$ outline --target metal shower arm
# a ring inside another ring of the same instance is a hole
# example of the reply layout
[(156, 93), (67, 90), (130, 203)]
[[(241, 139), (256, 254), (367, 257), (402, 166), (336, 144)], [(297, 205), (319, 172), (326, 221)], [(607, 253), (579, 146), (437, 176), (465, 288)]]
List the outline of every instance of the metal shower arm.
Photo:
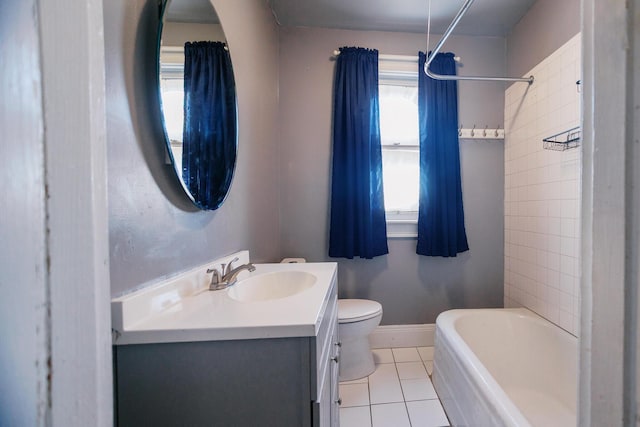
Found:
[(428, 57), (424, 67), (424, 72), (431, 78), (439, 80), (453, 80), (490, 81), (521, 82), (525, 82), (532, 84), (534, 80), (533, 75), (527, 78), (519, 77), (491, 77), (469, 76), (443, 75), (432, 72), (429, 68), (431, 63), (461, 19), (475, 0), (466, 0), (437, 44)]

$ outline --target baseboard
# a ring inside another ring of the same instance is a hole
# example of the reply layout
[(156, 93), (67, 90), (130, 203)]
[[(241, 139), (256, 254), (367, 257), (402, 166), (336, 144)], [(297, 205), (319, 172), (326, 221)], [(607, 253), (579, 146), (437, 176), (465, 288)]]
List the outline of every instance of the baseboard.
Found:
[(390, 325), (378, 326), (369, 336), (371, 348), (388, 348), (411, 347), (434, 346), (435, 324), (417, 324), (415, 325)]

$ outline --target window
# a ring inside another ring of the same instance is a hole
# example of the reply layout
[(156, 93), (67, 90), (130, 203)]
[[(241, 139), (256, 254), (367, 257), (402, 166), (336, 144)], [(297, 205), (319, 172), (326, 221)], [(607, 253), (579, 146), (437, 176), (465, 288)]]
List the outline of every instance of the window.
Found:
[(182, 175), (182, 164), (184, 109), (184, 50), (180, 48), (162, 46), (160, 56), (160, 74), (161, 96), (164, 122), (174, 161), (174, 166), (181, 177)]
[(184, 84), (183, 80), (171, 79), (161, 80), (161, 96), (166, 130), (174, 160), (174, 165), (177, 171), (182, 172), (183, 131), (184, 115), (184, 92), (183, 88)]
[(380, 121), (383, 167), (383, 179), (388, 237), (417, 237), (417, 228), (419, 189), (419, 140), (417, 72), (405, 72), (394, 69), (381, 71), (379, 79)]

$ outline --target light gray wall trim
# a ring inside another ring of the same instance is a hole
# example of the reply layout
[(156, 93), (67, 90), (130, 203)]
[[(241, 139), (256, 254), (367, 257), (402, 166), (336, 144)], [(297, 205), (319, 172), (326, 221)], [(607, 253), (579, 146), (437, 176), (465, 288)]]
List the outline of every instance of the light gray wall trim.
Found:
[(370, 347), (376, 349), (389, 348), (396, 348), (417, 347), (434, 346), (436, 326), (433, 322), (432, 324), (404, 325), (389, 325), (379, 326), (369, 335)]
[(507, 76), (521, 76), (552, 53), (580, 31), (580, 0), (537, 0), (524, 17), (514, 27), (506, 39), (507, 47)]
[(626, 277), (627, 283), (625, 337), (627, 341), (626, 350), (626, 364), (631, 366), (625, 376), (625, 421), (638, 424), (640, 409), (640, 257), (640, 187), (635, 184), (640, 183), (640, 121), (640, 111), (637, 107), (640, 103), (640, 32), (636, 29), (640, 28), (640, 6), (639, 1), (630, 2), (628, 11), (630, 48), (628, 52), (630, 64), (628, 76), (628, 93), (633, 97), (627, 104), (627, 122), (632, 124), (629, 130), (633, 135), (627, 137), (627, 187), (627, 205), (626, 216), (628, 223), (628, 228), (626, 245), (627, 255)]
[(49, 363), (51, 374), (51, 426), (89, 425), (96, 426), (111, 426), (113, 419), (112, 374), (107, 202), (104, 55), (102, 0), (61, 0), (39, 3), (42, 47), (43, 95), (45, 118), (45, 156), (47, 203), (49, 298), (51, 357)]
[(0, 55), (7, 60), (0, 75), (0, 125), (5, 139), (0, 148), (6, 163), (0, 171), (0, 191), (3, 202), (3, 216), (0, 222), (0, 331), (3, 342), (0, 354), (0, 426), (109, 426), (113, 423), (107, 229), (103, 43), (101, 0), (62, 0), (55, 4), (35, 1), (7, 0), (0, 4)]
[(109, 209), (109, 232), (111, 284), (111, 296), (122, 295), (158, 278), (173, 274), (242, 249), (251, 249), (252, 258), (259, 262), (277, 260), (279, 256), (277, 115), (278, 103), (278, 30), (267, 3), (260, 0), (241, 1), (218, 0), (212, 1), (222, 24), (230, 48), (237, 88), (239, 116), (239, 142), (238, 163), (229, 196), (222, 207), (215, 211), (195, 211), (176, 180), (171, 166), (165, 163), (165, 151), (160, 125), (152, 112), (157, 106), (154, 83), (156, 32), (158, 20), (158, 5), (156, 0), (114, 0), (104, 2), (106, 64)]
[(638, 241), (640, 208), (638, 182), (640, 154), (637, 143), (639, 135), (637, 106), (640, 101), (640, 84), (637, 79), (639, 70), (640, 36), (638, 32), (638, 2), (613, 2), (601, 0), (583, 0), (584, 95), (583, 202), (582, 327), (580, 369), (579, 426), (638, 425), (638, 334), (637, 329), (638, 303)]

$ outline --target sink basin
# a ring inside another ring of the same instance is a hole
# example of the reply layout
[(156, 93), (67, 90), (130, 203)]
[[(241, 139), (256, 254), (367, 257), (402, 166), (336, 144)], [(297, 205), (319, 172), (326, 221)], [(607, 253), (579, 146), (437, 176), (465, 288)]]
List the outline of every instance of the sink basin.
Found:
[(316, 281), (316, 276), (307, 272), (297, 271), (279, 271), (261, 274), (250, 277), (237, 283), (228, 289), (228, 293), (229, 297), (235, 300), (243, 302), (248, 302), (265, 301), (284, 298), (297, 294), (312, 287)]

